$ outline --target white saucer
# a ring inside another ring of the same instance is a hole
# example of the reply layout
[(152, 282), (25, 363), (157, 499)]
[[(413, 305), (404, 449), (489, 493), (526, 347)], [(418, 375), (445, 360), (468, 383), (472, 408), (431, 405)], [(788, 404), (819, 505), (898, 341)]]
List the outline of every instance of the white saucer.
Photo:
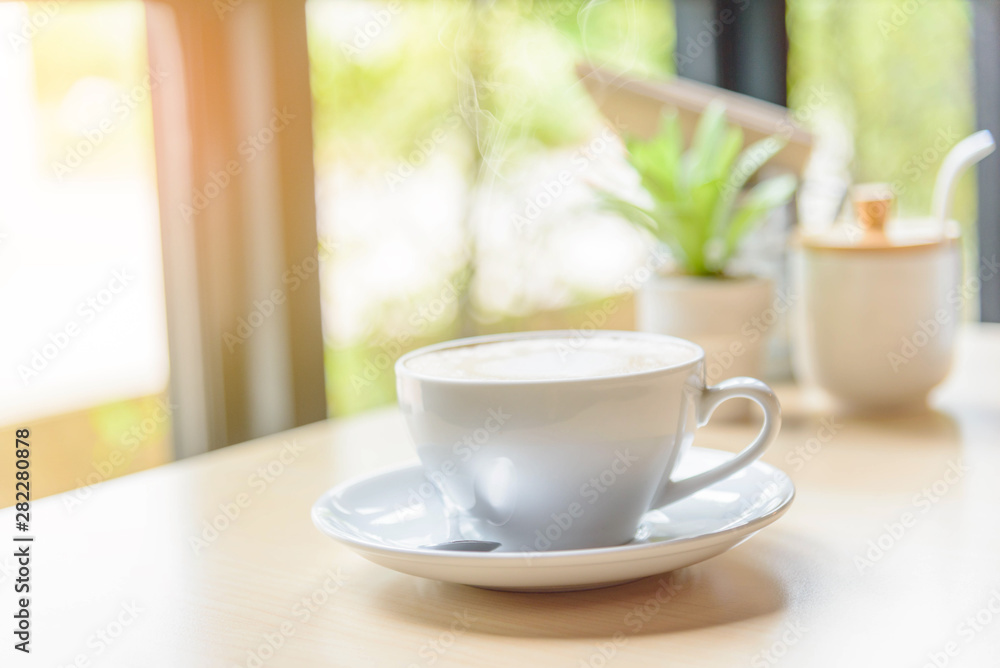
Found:
[[(442, 500), (427, 481), (419, 464), (393, 469), (343, 483), (323, 495), (313, 506), (312, 517), (317, 527), (370, 561), (397, 571), (426, 578), (496, 589), (523, 591), (554, 591), (594, 588), (623, 583), (701, 562), (731, 549), (780, 517), (787, 510), (794, 496), (794, 487), (787, 474), (769, 465), (758, 461), (737, 474), (673, 504), (646, 514), (632, 542), (619, 546), (567, 551), (537, 552), (455, 552), (422, 548), (450, 539)], [(727, 452), (692, 447), (677, 472), (683, 476), (706, 470), (733, 455)]]

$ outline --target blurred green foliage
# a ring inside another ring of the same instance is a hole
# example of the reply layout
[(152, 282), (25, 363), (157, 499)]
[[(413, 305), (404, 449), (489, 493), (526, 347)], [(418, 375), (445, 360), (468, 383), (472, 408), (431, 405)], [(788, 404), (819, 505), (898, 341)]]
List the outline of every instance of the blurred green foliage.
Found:
[[(907, 0), (788, 0), (789, 66), (790, 104), (806, 117), (816, 116), (808, 106), (818, 90), (831, 98), (823, 104), (842, 121), (853, 136), (854, 159), (850, 169), (855, 182), (882, 181), (896, 183), (901, 213), (910, 216), (928, 216), (935, 175), (947, 149), (973, 131), (971, 6), (966, 0), (937, 0), (931, 3)], [(974, 182), (971, 176), (964, 179), (956, 198), (955, 217), (968, 225), (975, 218)]]
[[(71, 176), (75, 178), (133, 175), (137, 164), (148, 170), (150, 177), (154, 174), (152, 111), (147, 87), (149, 70), (145, 26), (145, 8), (138, 0), (107, 2), (77, 2), (57, 5), (57, 13), (51, 18), (52, 6), (27, 3), (30, 20), (41, 27), (30, 41), (38, 137), (43, 151), (40, 167), (49, 177), (59, 177), (53, 171), (53, 163), (65, 160), (69, 150), (86, 137), (85, 132), (96, 130), (101, 122), (110, 123), (111, 132), (104, 134), (96, 149)], [(116, 110), (127, 109), (124, 117)]]
[(665, 73), (672, 70), (673, 19), (671, 3), (660, 0), (619, 0), (605, 3), (586, 0), (515, 0), (508, 2), (468, 2), (461, 0), (408, 3), (371, 37), (359, 32), (334, 37), (325, 24), (338, 18), (332, 0), (311, 0), (309, 42), (315, 112), (316, 165), (341, 160), (364, 162), (404, 159), (419, 138), (430, 135), (450, 114), (458, 114), (473, 143), (469, 149), (485, 158), (499, 151), (505, 156), (539, 148), (565, 146), (582, 141), (598, 116), (573, 72), (573, 65), (582, 59), (642, 73)]
[[(437, 1), (404, 3), (397, 12), (390, 3), (373, 3), (379, 14), (351, 30), (334, 30), (349, 14), (333, 0), (313, 0), (307, 5), (318, 179), (332, 166), (383, 179), (386, 170), (406, 162), (420, 143), (446, 130), (448, 139), (436, 140), (462, 168), (470, 200), (512, 169), (550, 150), (576, 146), (591, 137), (601, 118), (575, 75), (574, 66), (582, 60), (642, 74), (664, 74), (672, 71), (673, 11), (671, 3), (660, 0), (551, 0), (496, 2)], [(406, 336), (394, 323), (423, 295), (406, 293), (381, 305), (383, 324), (357, 342), (327, 346), (326, 371), (331, 415), (347, 414), (395, 400), (394, 374), (386, 357), (440, 340), (479, 332), (478, 325), (469, 321), (469, 285), (475, 274), (474, 234), (467, 230), (469, 250), (462, 295), (455, 310), (415, 336)], [(524, 325), (509, 319), (488, 324), (495, 332)]]

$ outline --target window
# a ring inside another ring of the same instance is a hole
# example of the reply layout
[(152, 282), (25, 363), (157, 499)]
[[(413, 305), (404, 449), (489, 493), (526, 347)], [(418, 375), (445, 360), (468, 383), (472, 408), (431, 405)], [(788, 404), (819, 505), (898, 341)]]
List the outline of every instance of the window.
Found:
[[(312, 0), (307, 5), (312, 79), (319, 234), (323, 253), (323, 296), (328, 392), (331, 414), (344, 414), (394, 400), (392, 361), (405, 350), (446, 338), (516, 329), (574, 327), (586, 320), (587, 304), (615, 293), (620, 280), (644, 258), (643, 239), (619, 220), (593, 212), (587, 182), (602, 172), (621, 168), (618, 142), (575, 76), (574, 65), (583, 60), (638, 72), (662, 74), (673, 71), (673, 9), (667, 1), (596, 3), (568, 0), (503, 3), (397, 3)], [(606, 326), (631, 327), (627, 302)]]
[(0, 3), (0, 100), (0, 266), (0, 306), (5, 314), (0, 381), (0, 423), (9, 434), (29, 420), (44, 448), (35, 449), (36, 493), (42, 495), (85, 485), (164, 462), (170, 459), (167, 345), (150, 96), (160, 79), (147, 62), (144, 8), (138, 1), (99, 3)]
[[(623, 285), (649, 255), (648, 240), (625, 223), (594, 208), (589, 182), (626, 174), (614, 122), (599, 115), (573, 70), (581, 62), (657, 77), (681, 70), (775, 101), (784, 101), (786, 66), (789, 105), (820, 138), (810, 189), (802, 193), (804, 224), (833, 217), (848, 179), (897, 181), (904, 216), (926, 213), (935, 171), (946, 149), (974, 128), (973, 47), (974, 22), (969, 2), (798, 0), (763, 4), (728, 0), (533, 1), (404, 3), (393, 0), (309, 0), (303, 3), (179, 2), (0, 3), (0, 32), (9, 48), (0, 50), (0, 212), (0, 303), (28, 324), (7, 331), (0, 423), (51, 418), (88, 445), (71, 455), (69, 486), (84, 480), (117, 452), (113, 475), (167, 459), (194, 453), (317, 420), (390, 403), (394, 395), (393, 361), (408, 349), (446, 338), (520, 329), (633, 326), (632, 301)], [(977, 214), (974, 178), (965, 179), (955, 214), (968, 227)], [(123, 459), (133, 435), (143, 446)], [(249, 154), (240, 149), (253, 136), (260, 144)]]
[[(871, 2), (816, 0), (789, 0), (788, 7), (790, 105), (804, 121), (813, 126), (822, 142), (818, 150), (818, 168), (857, 182), (881, 181), (894, 183), (901, 215), (912, 217), (929, 215), (934, 179), (943, 157), (952, 146), (973, 131), (975, 119), (972, 80), (971, 7), (965, 2), (908, 3), (894, 0)], [(955, 216), (968, 226), (975, 220), (974, 179), (965, 179), (957, 196)]]

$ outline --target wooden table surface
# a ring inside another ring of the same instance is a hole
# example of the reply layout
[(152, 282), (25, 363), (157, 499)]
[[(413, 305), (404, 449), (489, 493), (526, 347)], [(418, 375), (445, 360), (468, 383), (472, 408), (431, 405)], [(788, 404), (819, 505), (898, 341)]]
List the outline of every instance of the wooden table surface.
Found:
[[(33, 634), (30, 658), (12, 651), (13, 548), (0, 551), (4, 666), (368, 666), (537, 665), (570, 666), (1000, 666), (1000, 328), (979, 326), (965, 330), (955, 371), (926, 414), (854, 420), (813, 410), (793, 386), (779, 387), (786, 415), (779, 441), (763, 458), (790, 473), (799, 493), (787, 515), (735, 550), (699, 565), (614, 588), (563, 594), (502, 593), (410, 577), (370, 564), (321, 534), (310, 522), (310, 505), (328, 487), (347, 478), (412, 458), (401, 417), (394, 409), (310, 426), (101, 484), (85, 499), (72, 492), (33, 503), (32, 591)], [(721, 424), (701, 430), (698, 445), (737, 451), (755, 426)], [(13, 533), (14, 509), (0, 511), (3, 534)]]

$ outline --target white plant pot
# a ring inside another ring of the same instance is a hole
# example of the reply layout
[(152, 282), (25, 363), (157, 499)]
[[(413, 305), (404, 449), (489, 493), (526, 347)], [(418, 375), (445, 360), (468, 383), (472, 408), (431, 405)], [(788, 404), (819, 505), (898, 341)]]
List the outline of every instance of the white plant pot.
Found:
[[(762, 377), (767, 339), (779, 316), (789, 305), (775, 303), (773, 281), (762, 277), (712, 278), (672, 275), (656, 275), (640, 287), (637, 296), (637, 325), (639, 330), (675, 336), (693, 341), (705, 350), (707, 383), (714, 384), (734, 376)], [(730, 401), (715, 412), (715, 418), (734, 420), (748, 418), (751, 403), (747, 401)]]

